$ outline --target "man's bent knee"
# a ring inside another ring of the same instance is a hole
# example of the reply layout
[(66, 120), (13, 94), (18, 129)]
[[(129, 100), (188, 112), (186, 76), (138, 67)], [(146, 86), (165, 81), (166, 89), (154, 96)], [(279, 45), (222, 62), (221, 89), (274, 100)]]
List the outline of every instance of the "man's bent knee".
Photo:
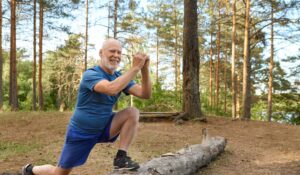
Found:
[(130, 120), (137, 122), (139, 121), (139, 119), (140, 113), (138, 109), (134, 107), (128, 107), (126, 110), (127, 113), (128, 111), (127, 115), (128, 114)]

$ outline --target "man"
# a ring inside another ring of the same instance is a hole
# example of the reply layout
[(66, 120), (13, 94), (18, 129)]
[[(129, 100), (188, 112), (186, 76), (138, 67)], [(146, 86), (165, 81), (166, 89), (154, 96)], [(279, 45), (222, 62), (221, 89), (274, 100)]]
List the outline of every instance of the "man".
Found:
[[(127, 72), (122, 75), (116, 71), (121, 61), (121, 43), (117, 40), (110, 38), (105, 41), (99, 53), (101, 59), (98, 66), (87, 70), (84, 74), (80, 84), (76, 107), (67, 129), (66, 138), (59, 162), (57, 166), (48, 165), (34, 166), (30, 164), (26, 165), (22, 168), (22, 175), (68, 175), (74, 167), (82, 165), (85, 163), (91, 150), (97, 143), (110, 142), (114, 142), (120, 134), (120, 140), (119, 149), (113, 163), (115, 169), (121, 169), (134, 170), (139, 168), (139, 164), (133, 161), (127, 155), (127, 151), (137, 132), (139, 117), (139, 112), (136, 108), (130, 107), (115, 113), (112, 112), (113, 106), (122, 92), (146, 99), (150, 98), (151, 94), (151, 83), (149, 71), (149, 58), (146, 54), (138, 53), (133, 56), (133, 65)], [(132, 80), (140, 70), (142, 75), (142, 81), (141, 85), (135, 84)]]

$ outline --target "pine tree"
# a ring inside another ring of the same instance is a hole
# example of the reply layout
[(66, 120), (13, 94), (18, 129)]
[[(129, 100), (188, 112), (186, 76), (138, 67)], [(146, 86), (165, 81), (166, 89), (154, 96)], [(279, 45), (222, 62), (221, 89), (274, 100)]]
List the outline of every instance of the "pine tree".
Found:
[(17, 79), (17, 70), (16, 47), (16, 8), (17, 4), (16, 0), (11, 0), (10, 2), (11, 12), (11, 16), (10, 20), (11, 24), (11, 28), (10, 47), (10, 89), (9, 87), (10, 93), (9, 92), (10, 97), (10, 101), (11, 109), (13, 111), (17, 111), (18, 109), (18, 98)]
[(39, 110), (43, 110), (44, 105), (43, 94), (42, 76), (42, 72), (43, 58), (43, 40), (44, 22), (44, 0), (39, 0), (39, 66), (38, 83), (38, 87), (39, 105)]
[(118, 20), (118, 0), (114, 0), (114, 27), (113, 34), (113, 38), (117, 38), (117, 34)]
[(36, 22), (37, 20), (36, 15), (37, 7), (36, 9), (37, 4), (37, 0), (34, 0), (33, 3), (33, 70), (32, 74), (33, 82), (33, 97), (32, 101), (33, 105), (32, 106), (34, 111), (36, 111)]
[(198, 118), (203, 119), (201, 112), (200, 104), (199, 81), (199, 66), (200, 62), (199, 57), (198, 36), (197, 15), (197, 1), (189, 0), (184, 0), (184, 25), (183, 48), (184, 49), (183, 56), (183, 111), (187, 113), (190, 118)]
[(161, 1), (154, 1), (146, 8), (148, 9), (148, 13), (147, 13), (145, 18), (146, 28), (149, 30), (154, 30), (154, 32), (153, 37), (149, 37), (151, 38), (155, 38), (153, 41), (153, 46), (151, 45), (149, 46), (155, 47), (156, 52), (155, 71), (155, 81), (157, 86), (159, 83), (159, 72), (160, 54), (161, 36), (162, 30), (161, 32), (162, 25), (161, 21), (162, 17), (162, 6), (163, 2)]
[(231, 70), (231, 83), (232, 101), (232, 118), (236, 118), (236, 85), (235, 68), (236, 50), (236, 0), (234, 0), (232, 4), (232, 39), (232, 56), (231, 61), (232, 59)]
[(220, 82), (219, 78), (220, 63), (221, 41), (221, 1), (219, 0), (218, 5), (218, 22), (217, 29), (218, 27), (217, 34), (217, 58), (216, 71), (215, 75), (216, 73), (216, 81), (215, 79), (216, 83), (215, 85), (216, 87), (216, 98), (215, 96), (216, 100), (216, 107), (218, 111), (219, 109), (219, 96)]
[(213, 1), (209, 1), (209, 6), (210, 12), (209, 10), (210, 18), (210, 49), (210, 74), (209, 83), (210, 99), (210, 108), (212, 111), (213, 104), (214, 106), (213, 93), (213, 41), (214, 25), (214, 14)]
[(89, 24), (88, 26), (89, 22), (89, 17), (88, 19), (89, 15), (89, 0), (86, 0), (86, 16), (85, 21), (86, 19), (85, 34), (85, 48), (84, 63), (84, 70), (87, 70), (87, 60), (88, 44), (88, 30)]
[(3, 103), (3, 81), (2, 77), (3, 73), (3, 61), (2, 46), (2, 0), (0, 3), (0, 111), (2, 111)]
[(245, 17), (245, 25), (244, 44), (244, 55), (243, 72), (243, 104), (242, 102), (243, 109), (243, 113), (242, 118), (245, 119), (250, 119), (251, 117), (251, 99), (250, 72), (250, 54), (249, 56), (250, 48), (249, 34), (250, 30), (250, 0), (246, 0)]
[(269, 84), (268, 95), (268, 121), (271, 121), (272, 115), (272, 101), (273, 83), (273, 70), (274, 62), (273, 64), (274, 50), (274, 29), (273, 31), (274, 23), (274, 13), (273, 4), (271, 4), (271, 29), (270, 34), (271, 32), (271, 39), (270, 37), (271, 43), (270, 55), (269, 68), (269, 79), (268, 86)]

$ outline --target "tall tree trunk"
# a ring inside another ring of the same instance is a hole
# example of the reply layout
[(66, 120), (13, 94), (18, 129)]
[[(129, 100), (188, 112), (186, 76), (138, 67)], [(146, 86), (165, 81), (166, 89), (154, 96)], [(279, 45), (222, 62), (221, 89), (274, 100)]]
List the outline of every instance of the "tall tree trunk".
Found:
[(242, 102), (243, 109), (243, 113), (242, 118), (245, 119), (250, 119), (251, 117), (251, 98), (250, 79), (250, 60), (249, 37), (249, 32), (250, 24), (249, 26), (250, 20), (250, 0), (246, 0), (245, 25), (244, 44), (244, 55), (243, 74), (243, 104)]
[(39, 71), (38, 84), (39, 102), (39, 110), (43, 110), (43, 96), (42, 79), (42, 74), (43, 52), (43, 25), (44, 7), (43, 0), (39, 0), (39, 7), (40, 5), (39, 12)]
[(198, 37), (197, 14), (197, 1), (193, 0), (184, 0), (184, 22), (183, 45), (183, 102), (183, 111), (187, 113), (190, 118), (204, 118), (201, 114), (200, 100), (199, 85), (199, 67), (200, 61), (199, 56)]
[(236, 118), (236, 87), (235, 70), (235, 61), (236, 53), (235, 55), (236, 50), (235, 46), (236, 38), (236, 0), (234, 0), (232, 6), (232, 10), (233, 14), (232, 19), (232, 55), (231, 76), (231, 83), (232, 89), (231, 87), (232, 95), (232, 118)]
[(2, 77), (3, 73), (3, 60), (2, 45), (2, 0), (0, 2), (0, 13), (1, 11), (0, 16), (0, 111), (2, 111), (3, 105), (3, 81)]
[(236, 116), (237, 118), (241, 118), (241, 83), (240, 85), (241, 81), (241, 75), (239, 72), (237, 76), (236, 87), (236, 100), (237, 104), (236, 108), (237, 112), (236, 110)]
[(16, 64), (17, 66), (16, 51), (16, 0), (11, 0), (11, 23), (11, 38), (10, 42), (11, 46), (10, 53), (10, 62), (11, 68), (10, 66), (11, 72), (11, 76), (10, 74), (11, 80), (10, 94), (11, 96), (11, 107), (12, 111), (17, 111), (18, 109), (18, 99), (17, 94), (18, 96), (17, 81), (17, 71)]
[[(214, 81), (215, 87), (214, 91), (215, 93), (213, 97), (213, 102), (215, 110), (217, 108), (217, 104), (216, 106), (217, 102), (216, 103), (217, 99), (216, 101), (217, 97), (216, 93), (217, 89), (217, 85), (216, 87), (217, 81), (217, 70), (216, 72), (217, 68), (217, 55), (215, 55), (215, 61), (213, 63), (214, 72), (213, 70), (214, 74)], [(216, 46), (217, 48), (217, 43)]]
[(212, 111), (214, 103), (213, 88), (213, 41), (214, 25), (214, 6), (213, 1), (209, 1), (209, 5), (210, 9), (209, 13), (210, 15), (210, 46), (210, 76), (209, 80), (210, 100), (210, 110)]
[(158, 33), (159, 31), (157, 27), (156, 32), (156, 85), (158, 85), (159, 81), (159, 69), (158, 71), (159, 67), (159, 35)]
[(9, 67), (9, 106), (13, 105), (12, 104), (12, 81), (13, 83), (12, 78), (12, 66), (13, 62), (12, 59), (14, 59), (10, 56), (12, 56), (12, 47), (13, 33), (12, 29), (13, 23), (12, 18), (16, 19), (15, 18), (14, 16), (13, 18), (13, 12), (15, 15), (15, 9), (13, 10), (14, 7), (13, 6), (15, 3), (15, 1), (10, 0), (10, 9), (11, 15), (10, 20), (11, 28), (10, 33), (11, 31), (10, 36), (10, 50)]
[(224, 111), (226, 114), (227, 110), (227, 49), (226, 47), (225, 53), (224, 68)]
[[(114, 27), (113, 36), (116, 40), (117, 36), (117, 27), (118, 11), (118, 0), (114, 0)], [(117, 110), (118, 110), (118, 102), (116, 102), (114, 106), (114, 109)], [(130, 102), (131, 100), (130, 104), (131, 102), (131, 106), (133, 106), (133, 97), (131, 94), (130, 98), (131, 98)]]
[(176, 7), (176, 0), (173, 0), (173, 10), (174, 15), (173, 17), (175, 21), (174, 27), (175, 41), (174, 49), (175, 67), (175, 90), (176, 102), (178, 102), (180, 97), (178, 94), (179, 90), (180, 76), (180, 60), (178, 52), (179, 45), (178, 42), (179, 33), (178, 30), (178, 25)]
[(117, 38), (117, 24), (118, 14), (117, 16), (118, 12), (118, 0), (114, 0), (114, 26), (113, 37), (116, 38)]
[(213, 88), (212, 90), (213, 84), (213, 76), (212, 78), (213, 74), (212, 70), (213, 68), (213, 47), (212, 49), (213, 45), (212, 41), (213, 35), (213, 27), (212, 27), (213, 25), (211, 24), (211, 29), (210, 33), (211, 31), (210, 42), (210, 80), (209, 78), (210, 86), (209, 84), (210, 88), (210, 108), (212, 111), (213, 103)]
[(32, 106), (34, 111), (36, 111), (36, 4), (37, 4), (36, 0), (34, 0), (33, 3), (33, 8), (34, 12), (33, 17), (33, 72), (32, 76), (33, 80), (33, 93)]
[(110, 17), (111, 19), (110, 14), (111, 10), (110, 1), (108, 3), (108, 19), (107, 23), (108, 21), (107, 28), (107, 33), (108, 39), (110, 36), (110, 31), (109, 33), (110, 29)]
[(84, 70), (87, 70), (87, 60), (88, 44), (88, 18), (89, 14), (88, 16), (89, 10), (89, 2), (90, 1), (86, 0), (86, 19), (85, 34), (85, 48), (84, 63)]
[(269, 71), (269, 78), (268, 87), (269, 85), (268, 94), (268, 121), (271, 121), (272, 115), (272, 101), (273, 81), (273, 68), (274, 64), (273, 60), (274, 54), (274, 29), (273, 31), (274, 23), (274, 16), (273, 18), (274, 13), (273, 4), (271, 4), (271, 47), (270, 54)]
[(217, 41), (217, 57), (216, 74), (216, 107), (218, 111), (219, 109), (219, 94), (220, 82), (219, 77), (220, 61), (220, 51), (221, 47), (220, 49), (221, 41), (221, 1), (219, 1), (218, 8), (218, 24)]

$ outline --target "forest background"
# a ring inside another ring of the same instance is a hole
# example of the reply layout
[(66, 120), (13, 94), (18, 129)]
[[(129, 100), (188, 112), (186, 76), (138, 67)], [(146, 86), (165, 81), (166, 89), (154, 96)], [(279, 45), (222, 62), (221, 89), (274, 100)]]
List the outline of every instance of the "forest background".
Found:
[[(123, 44), (123, 51), (121, 71), (126, 71), (131, 65), (131, 55), (138, 51), (143, 51), (151, 55), (151, 75), (153, 82), (153, 97), (149, 100), (142, 100), (128, 96), (122, 96), (115, 109), (121, 109), (127, 106), (135, 106), (143, 111), (183, 111), (183, 66), (183, 37), (184, 3), (179, 0), (165, 1), (150, 0), (146, 1), (130, 0), (99, 1), (79, 0), (68, 1), (58, 0), (12, 0), (10, 1), (1, 1), (0, 96), (0, 110), (5, 111), (33, 111), (37, 110), (50, 111), (71, 111), (75, 107), (78, 87), (84, 70), (97, 64), (99, 49), (104, 38), (111, 37), (119, 39)], [(243, 94), (245, 83), (249, 84), (251, 100), (247, 102), (250, 107), (251, 119), (260, 120), (272, 120), (291, 123), (300, 124), (300, 78), (300, 52), (299, 48), (300, 28), (300, 14), (299, 10), (300, 2), (295, 0), (230, 1), (226, 0), (212, 1), (198, 0), (198, 34), (200, 65), (199, 77), (200, 107), (201, 114), (214, 115), (237, 118), (244, 118), (243, 113), (245, 106)], [(249, 12), (248, 54), (245, 54), (245, 28), (248, 1), (251, 8)], [(245, 55), (249, 57), (249, 79), (244, 83)], [(141, 81), (139, 75), (135, 81)]]

